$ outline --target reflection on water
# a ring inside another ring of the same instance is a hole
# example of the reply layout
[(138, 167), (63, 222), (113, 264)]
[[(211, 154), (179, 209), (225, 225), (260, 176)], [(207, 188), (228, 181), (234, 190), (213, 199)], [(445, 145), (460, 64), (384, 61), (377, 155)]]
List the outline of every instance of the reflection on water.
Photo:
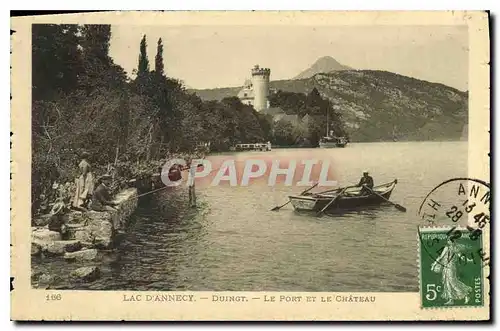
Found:
[[(418, 207), (427, 193), (444, 179), (467, 175), (467, 144), (462, 142), (425, 143), (390, 143), (352, 144), (346, 149), (310, 149), (311, 156), (319, 158), (325, 155), (334, 158), (341, 185), (348, 185), (358, 181), (362, 170), (369, 169), (377, 185), (398, 178), (398, 183), (390, 199), (408, 208), (408, 213), (402, 213), (391, 205), (359, 209), (341, 213), (329, 213), (320, 218), (312, 214), (294, 212), (290, 204), (277, 212), (269, 211), (272, 207), (283, 204), (289, 194), (300, 192), (303, 188), (281, 186), (272, 188), (264, 185), (252, 185), (248, 187), (207, 187), (198, 189), (198, 209), (188, 208), (185, 188), (178, 188), (176, 193), (164, 192), (141, 204), (128, 231), (115, 251), (106, 253), (102, 265), (102, 278), (90, 284), (71, 284), (63, 275), (58, 288), (153, 290), (348, 291), (418, 291), (417, 241)], [(34, 270), (72, 270), (78, 266), (54, 259), (51, 263), (34, 261)], [(270, 152), (279, 154), (294, 153), (292, 149)]]

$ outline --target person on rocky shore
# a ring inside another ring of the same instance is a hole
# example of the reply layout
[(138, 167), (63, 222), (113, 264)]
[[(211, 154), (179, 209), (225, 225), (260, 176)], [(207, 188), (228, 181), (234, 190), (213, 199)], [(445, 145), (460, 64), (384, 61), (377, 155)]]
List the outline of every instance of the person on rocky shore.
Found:
[(117, 204), (112, 200), (109, 188), (111, 183), (112, 175), (106, 174), (99, 177), (98, 182), (98, 186), (94, 191), (92, 195), (90, 206), (92, 210), (97, 211), (116, 211), (116, 208), (114, 208)]
[(94, 191), (94, 177), (91, 171), (91, 167), (88, 161), (89, 153), (83, 152), (81, 156), (81, 160), (79, 164), (80, 175), (75, 181), (76, 186), (75, 193), (72, 204), (73, 208), (78, 210), (85, 211), (93, 191)]
[[(116, 212), (117, 210), (115, 207), (119, 204), (112, 200), (111, 194), (109, 189), (111, 184), (112, 176), (108, 174), (105, 174), (98, 178), (98, 185), (93, 193), (92, 198), (90, 204), (90, 208), (95, 211), (104, 212)], [(118, 217), (112, 217), (113, 221), (113, 229), (119, 233), (123, 233), (121, 221)]]

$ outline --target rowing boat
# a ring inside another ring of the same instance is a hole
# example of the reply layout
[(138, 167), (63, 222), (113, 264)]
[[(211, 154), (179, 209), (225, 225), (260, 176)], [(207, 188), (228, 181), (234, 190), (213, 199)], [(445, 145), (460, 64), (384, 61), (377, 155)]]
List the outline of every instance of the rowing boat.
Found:
[[(361, 187), (350, 187), (346, 189), (342, 195), (335, 200), (335, 202), (330, 205), (327, 210), (342, 209), (350, 209), (367, 206), (379, 205), (387, 201), (390, 197), (392, 192), (397, 184), (397, 180), (373, 187), (372, 189), (376, 194), (372, 194), (360, 195)], [(316, 193), (309, 193), (305, 195), (298, 195), (288, 196), (295, 210), (310, 211), (319, 211), (337, 196), (344, 189), (341, 188), (333, 190)]]

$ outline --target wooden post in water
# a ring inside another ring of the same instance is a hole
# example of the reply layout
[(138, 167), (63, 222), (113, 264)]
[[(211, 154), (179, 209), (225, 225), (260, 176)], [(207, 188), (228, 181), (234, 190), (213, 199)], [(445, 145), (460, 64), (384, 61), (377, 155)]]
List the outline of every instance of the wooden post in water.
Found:
[(188, 172), (189, 174), (188, 179), (189, 201), (189, 205), (191, 208), (195, 208), (196, 206), (195, 182), (194, 178), (196, 170), (196, 166), (193, 166), (191, 157), (189, 157), (187, 162), (188, 168), (189, 166)]
[(192, 208), (196, 207), (196, 200), (195, 185), (193, 180), (193, 183), (189, 185), (189, 204)]

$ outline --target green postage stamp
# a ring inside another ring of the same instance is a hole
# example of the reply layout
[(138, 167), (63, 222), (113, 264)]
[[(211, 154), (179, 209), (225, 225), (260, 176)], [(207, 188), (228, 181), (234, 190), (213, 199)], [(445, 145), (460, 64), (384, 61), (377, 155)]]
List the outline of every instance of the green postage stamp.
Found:
[(421, 228), (419, 232), (420, 292), (422, 308), (459, 307), (475, 307), (484, 305), (483, 266), (482, 236), (480, 231), (466, 228), (460, 228), (450, 227), (438, 227)]

